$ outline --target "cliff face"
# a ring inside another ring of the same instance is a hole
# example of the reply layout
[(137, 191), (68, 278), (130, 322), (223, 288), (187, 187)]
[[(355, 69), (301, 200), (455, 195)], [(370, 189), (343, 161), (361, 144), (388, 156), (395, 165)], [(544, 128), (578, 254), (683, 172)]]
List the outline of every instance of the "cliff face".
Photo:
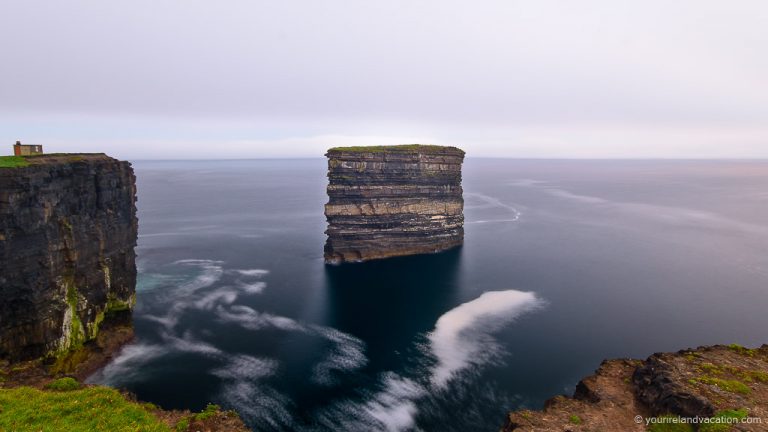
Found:
[(324, 207), (328, 223), (325, 259), (327, 263), (360, 261), (397, 256), (438, 252), (463, 244), (463, 204), (461, 174), (464, 152), (458, 148), (421, 145), (333, 148), (328, 151), (328, 204)]
[(134, 249), (137, 240), (136, 193), (134, 173), (129, 163), (116, 160), (101, 154), (28, 156), (23, 164), (12, 168), (0, 168), (0, 358), (18, 360), (65, 353), (96, 337), (99, 327), (108, 315), (132, 309), (135, 299), (136, 270)]

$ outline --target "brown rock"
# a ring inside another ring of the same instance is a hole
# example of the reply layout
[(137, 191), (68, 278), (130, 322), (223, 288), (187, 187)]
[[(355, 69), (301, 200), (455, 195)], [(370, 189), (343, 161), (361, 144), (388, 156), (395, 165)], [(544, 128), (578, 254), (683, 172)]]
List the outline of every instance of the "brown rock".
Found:
[[(705, 347), (673, 353), (656, 353), (644, 361), (624, 359), (604, 361), (594, 375), (585, 378), (578, 384), (573, 397), (559, 396), (547, 401), (542, 411), (521, 410), (510, 412), (501, 432), (554, 432), (571, 431), (576, 432), (599, 431), (605, 432), (646, 431), (646, 419), (664, 415), (709, 418), (724, 410), (746, 410), (748, 417), (762, 419), (763, 423), (742, 423), (731, 429), (742, 431), (768, 431), (768, 345), (753, 350), (734, 345)], [(641, 420), (640, 424), (635, 420), (638, 415)]]
[(453, 147), (418, 145), (333, 148), (328, 151), (329, 167), (328, 204), (324, 207), (328, 223), (325, 259), (327, 263), (361, 261), (396, 256), (440, 252), (463, 244), (463, 202), (461, 182), (461, 167), (465, 152)]

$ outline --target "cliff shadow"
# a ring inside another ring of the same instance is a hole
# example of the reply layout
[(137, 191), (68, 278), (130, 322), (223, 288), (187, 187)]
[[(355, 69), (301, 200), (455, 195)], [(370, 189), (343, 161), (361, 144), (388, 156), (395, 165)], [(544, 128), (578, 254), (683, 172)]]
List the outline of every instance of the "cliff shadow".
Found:
[(433, 329), (438, 318), (457, 304), (460, 281), (461, 246), (441, 253), (392, 258), (366, 262), (324, 266), (327, 292), (327, 323), (337, 329), (354, 335), (364, 340), (371, 362), (384, 362), (379, 365), (371, 364), (372, 367), (391, 367), (398, 354), (413, 348), (418, 336)]

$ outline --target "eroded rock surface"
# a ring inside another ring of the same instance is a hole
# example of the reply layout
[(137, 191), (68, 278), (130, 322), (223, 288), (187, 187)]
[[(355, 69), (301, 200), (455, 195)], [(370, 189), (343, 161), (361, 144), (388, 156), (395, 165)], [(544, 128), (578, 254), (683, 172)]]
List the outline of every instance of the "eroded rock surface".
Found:
[(362, 261), (396, 256), (440, 252), (463, 244), (463, 191), (461, 185), (461, 168), (465, 152), (455, 147), (419, 145), (395, 146), (333, 148), (328, 151), (328, 204), (324, 207), (328, 223), (325, 257), (327, 263)]
[[(746, 417), (762, 419), (762, 423), (730, 423), (717, 430), (750, 431), (768, 431), (768, 344), (754, 350), (732, 345), (704, 347), (671, 353), (657, 353), (644, 360), (617, 359), (604, 361), (594, 375), (585, 378), (578, 384), (573, 397), (559, 396), (547, 401), (542, 411), (520, 410), (510, 413), (501, 432), (530, 432), (645, 431), (649, 429), (649, 420), (667, 416), (685, 418)], [(693, 431), (691, 426), (684, 424), (668, 430)], [(637, 416), (642, 420), (639, 424), (636, 420)]]
[(67, 154), (26, 157), (28, 166), (0, 169), (0, 358), (13, 361), (66, 353), (97, 337), (100, 324), (111, 314), (123, 314), (133, 306), (135, 299), (136, 270), (134, 249), (137, 239), (136, 195), (135, 178), (130, 164), (99, 154)]

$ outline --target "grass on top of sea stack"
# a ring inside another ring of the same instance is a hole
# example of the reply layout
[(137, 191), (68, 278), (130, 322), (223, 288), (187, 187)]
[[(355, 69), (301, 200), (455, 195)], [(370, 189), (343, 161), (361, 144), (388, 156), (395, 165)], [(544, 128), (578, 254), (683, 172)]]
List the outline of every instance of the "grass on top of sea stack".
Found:
[(29, 165), (25, 157), (21, 156), (0, 156), (0, 168), (14, 168), (25, 167)]
[(29, 387), (22, 387), (6, 389), (0, 389), (0, 431), (34, 431), (51, 432), (58, 431), (79, 432), (96, 431), (131, 432), (139, 431), (148, 432), (170, 432), (169, 427), (163, 423), (142, 404), (127, 400), (119, 391), (110, 388), (97, 386), (71, 390), (72, 386), (64, 386), (63, 391), (44, 391)]
[(438, 153), (447, 150), (456, 150), (463, 153), (463, 151), (455, 147), (424, 144), (404, 144), (400, 145), (363, 146), (332, 147), (327, 151), (331, 152), (351, 152), (370, 153), (393, 152), (435, 153)]

